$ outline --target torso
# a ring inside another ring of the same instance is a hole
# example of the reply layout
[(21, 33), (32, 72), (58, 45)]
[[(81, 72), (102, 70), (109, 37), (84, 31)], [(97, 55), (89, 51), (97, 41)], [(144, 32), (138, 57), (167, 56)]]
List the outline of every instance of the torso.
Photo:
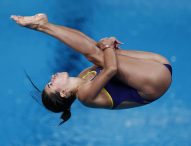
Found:
[[(98, 100), (102, 100), (103, 105), (95, 105), (95, 107), (100, 108), (112, 109), (114, 105), (112, 98), (105, 88), (103, 88), (97, 96), (96, 99)], [(119, 106), (118, 104), (117, 108), (116, 106), (115, 109), (125, 109), (139, 106), (144, 105), (143, 103), (133, 102), (127, 101), (122, 102)], [(83, 71), (79, 74), (82, 74), (81, 78), (85, 79), (86, 81), (90, 81), (95, 78), (95, 77), (97, 74), (95, 70), (87, 70)], [(149, 102), (145, 101), (145, 105), (146, 104)], [(93, 105), (92, 107), (94, 107)]]

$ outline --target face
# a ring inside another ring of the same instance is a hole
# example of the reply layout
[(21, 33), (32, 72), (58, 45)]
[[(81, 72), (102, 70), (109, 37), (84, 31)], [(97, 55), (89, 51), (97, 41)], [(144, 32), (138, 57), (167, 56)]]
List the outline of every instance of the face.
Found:
[(51, 76), (51, 80), (50, 81), (45, 87), (46, 92), (50, 93), (61, 92), (66, 86), (69, 79), (69, 76), (67, 72), (59, 72), (61, 73), (57, 73)]

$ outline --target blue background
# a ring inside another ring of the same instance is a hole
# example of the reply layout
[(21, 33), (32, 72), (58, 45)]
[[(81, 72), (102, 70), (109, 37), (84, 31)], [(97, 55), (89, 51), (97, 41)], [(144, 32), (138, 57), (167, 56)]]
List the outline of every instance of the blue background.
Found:
[[(8, 0), (0, 0), (0, 83), (0, 112), (0, 145), (3, 146), (128, 146), (190, 146), (191, 124), (190, 80), (191, 69), (190, 64), (191, 58), (191, 4), (190, 0), (167, 0), (163, 1), (155, 0), (93, 0), (59, 0), (55, 1), (49, 0), (34, 1), (16, 0), (12, 1)], [(114, 111), (99, 109), (93, 109), (85, 107), (77, 101), (72, 105), (72, 117), (67, 123), (60, 127), (56, 127), (59, 121), (60, 114), (55, 114), (48, 111), (42, 106), (35, 102), (30, 96), (29, 92), (33, 89), (23, 73), (23, 67), (27, 70), (37, 85), (42, 89), (45, 84), (49, 79), (52, 73), (59, 71), (67, 71), (72, 75), (77, 75), (82, 69), (92, 65), (83, 56), (72, 50), (53, 38), (42, 33), (24, 28), (20, 27), (13, 22), (9, 18), (11, 14), (22, 15), (33, 15), (40, 12), (46, 13), (49, 17), (49, 21), (56, 24), (68, 26), (79, 30), (96, 40), (109, 36), (115, 36), (120, 40), (125, 43), (122, 48), (127, 49), (149, 51), (161, 54), (168, 58), (172, 64), (173, 68), (173, 84), (166, 94), (156, 102), (145, 106), (126, 110)]]

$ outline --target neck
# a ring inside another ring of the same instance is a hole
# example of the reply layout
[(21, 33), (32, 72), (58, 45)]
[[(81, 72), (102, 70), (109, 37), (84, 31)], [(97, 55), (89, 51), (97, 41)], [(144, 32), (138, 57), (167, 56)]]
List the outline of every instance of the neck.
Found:
[(72, 84), (73, 90), (73, 94), (74, 92), (75, 96), (78, 91), (78, 88), (82, 85), (87, 82), (87, 81), (81, 78), (77, 77), (71, 77), (70, 80), (72, 82), (71, 86)]

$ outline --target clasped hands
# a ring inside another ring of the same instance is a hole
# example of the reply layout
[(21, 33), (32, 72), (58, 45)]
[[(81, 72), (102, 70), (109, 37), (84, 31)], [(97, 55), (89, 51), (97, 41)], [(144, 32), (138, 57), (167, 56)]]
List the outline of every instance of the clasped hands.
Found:
[(124, 44), (119, 41), (114, 37), (112, 37), (106, 38), (108, 37), (102, 39), (97, 43), (97, 47), (98, 47), (103, 51), (108, 48), (117, 49), (119, 49), (118, 45), (122, 44)]

